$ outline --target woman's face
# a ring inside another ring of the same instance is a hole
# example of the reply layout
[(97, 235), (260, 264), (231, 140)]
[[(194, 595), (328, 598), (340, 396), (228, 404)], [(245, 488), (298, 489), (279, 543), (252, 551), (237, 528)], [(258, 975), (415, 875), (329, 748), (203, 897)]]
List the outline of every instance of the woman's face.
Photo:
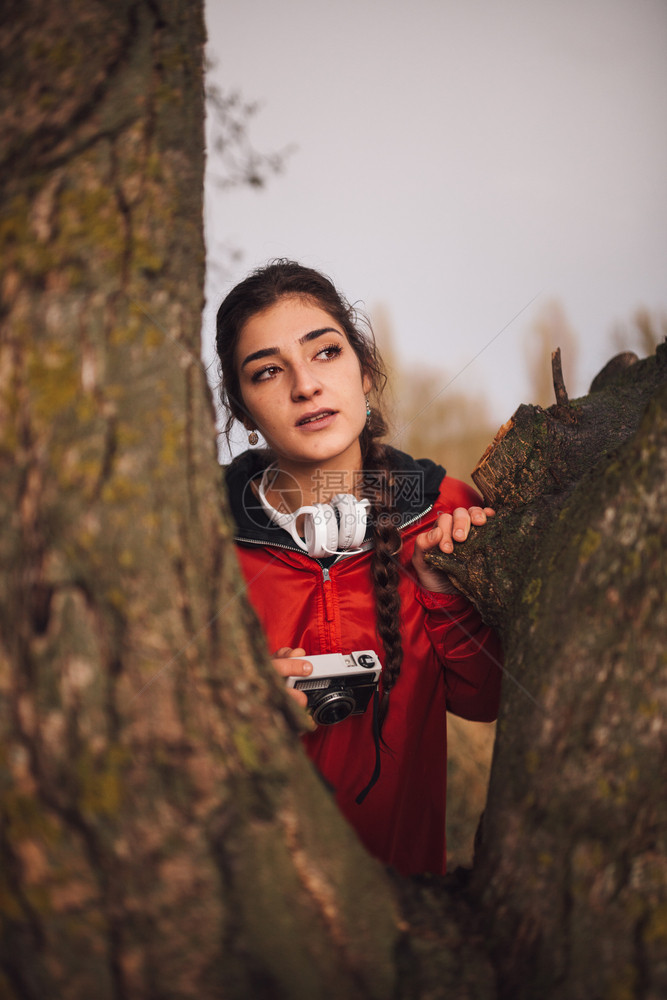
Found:
[(343, 330), (328, 313), (308, 299), (289, 296), (250, 318), (242, 329), (236, 349), (236, 361), (243, 403), (248, 415), (244, 424), (258, 428), (284, 468), (293, 463), (338, 465), (342, 468), (359, 468), (361, 457), (359, 439), (366, 420), (365, 394), (370, 390), (370, 378), (362, 375), (359, 361)]

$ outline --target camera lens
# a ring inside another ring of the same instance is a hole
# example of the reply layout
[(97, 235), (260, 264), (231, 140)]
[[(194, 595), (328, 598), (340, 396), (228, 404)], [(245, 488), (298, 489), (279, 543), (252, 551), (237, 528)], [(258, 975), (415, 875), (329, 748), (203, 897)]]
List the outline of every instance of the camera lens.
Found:
[(354, 698), (350, 691), (344, 688), (335, 691), (331, 691), (322, 696), (312, 707), (312, 717), (317, 724), (324, 725), (331, 725), (344, 720), (353, 711), (355, 704)]

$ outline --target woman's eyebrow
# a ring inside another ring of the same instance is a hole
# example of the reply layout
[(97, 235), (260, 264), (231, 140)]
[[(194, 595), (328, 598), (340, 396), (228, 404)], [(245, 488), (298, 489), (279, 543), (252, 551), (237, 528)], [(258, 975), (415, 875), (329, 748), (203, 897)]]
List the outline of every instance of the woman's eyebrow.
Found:
[[(241, 368), (253, 361), (266, 357), (280, 354), (280, 349), (277, 347), (267, 347), (251, 353), (245, 358), (241, 364)], [(335, 333), (342, 336), (339, 330), (335, 328), (326, 327), (310, 331), (297, 340), (299, 344), (304, 344), (324, 335), (330, 333)]]

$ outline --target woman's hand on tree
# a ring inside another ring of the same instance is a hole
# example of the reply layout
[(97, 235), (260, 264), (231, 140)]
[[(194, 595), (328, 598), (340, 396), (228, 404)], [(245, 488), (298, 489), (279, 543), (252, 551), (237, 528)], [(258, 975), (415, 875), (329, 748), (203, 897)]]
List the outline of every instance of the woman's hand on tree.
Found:
[(412, 562), (421, 587), (432, 592), (457, 594), (458, 590), (447, 574), (427, 564), (424, 558), (425, 553), (437, 549), (449, 555), (454, 549), (454, 544), (465, 541), (472, 525), (479, 526), (485, 524), (488, 518), (494, 516), (495, 511), (488, 507), (471, 506), (470, 508), (457, 507), (452, 513), (440, 513), (433, 528), (417, 536)]
[[(304, 648), (282, 647), (273, 654), (272, 663), (274, 668), (282, 677), (293, 676), (307, 676), (312, 673), (312, 665), (306, 660), (298, 658), (307, 656)], [(289, 687), (288, 692), (301, 708), (307, 708), (307, 697), (304, 691)]]

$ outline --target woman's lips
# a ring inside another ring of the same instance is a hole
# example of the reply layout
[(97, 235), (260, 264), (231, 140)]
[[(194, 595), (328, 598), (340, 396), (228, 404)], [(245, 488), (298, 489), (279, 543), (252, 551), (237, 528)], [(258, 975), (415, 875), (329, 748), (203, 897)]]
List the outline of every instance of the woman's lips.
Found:
[(318, 430), (328, 426), (335, 419), (337, 412), (330, 409), (323, 408), (323, 409), (306, 414), (297, 421), (296, 426), (301, 429), (310, 430)]

